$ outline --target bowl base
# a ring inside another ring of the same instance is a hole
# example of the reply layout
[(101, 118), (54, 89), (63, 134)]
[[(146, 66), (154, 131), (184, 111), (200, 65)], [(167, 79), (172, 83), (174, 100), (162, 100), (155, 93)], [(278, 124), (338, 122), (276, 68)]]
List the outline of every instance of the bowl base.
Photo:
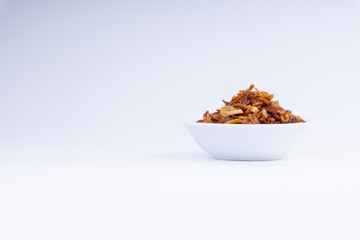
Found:
[(251, 159), (249, 156), (249, 158), (229, 157), (225, 157), (213, 156), (211, 157), (217, 160), (234, 161), (271, 161), (280, 160), (285, 156), (281, 156), (266, 158), (260, 158), (262, 157), (256, 158), (252, 157)]

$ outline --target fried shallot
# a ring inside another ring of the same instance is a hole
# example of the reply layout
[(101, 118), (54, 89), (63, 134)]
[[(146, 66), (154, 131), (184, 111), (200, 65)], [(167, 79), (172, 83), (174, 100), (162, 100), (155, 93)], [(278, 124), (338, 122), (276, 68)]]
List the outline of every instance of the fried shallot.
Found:
[(230, 102), (222, 100), (225, 105), (212, 114), (207, 111), (204, 114), (202, 119), (196, 122), (203, 123), (237, 124), (276, 124), (293, 123), (306, 122), (299, 116), (293, 115), (290, 110), (286, 110), (279, 105), (279, 101), (273, 101), (274, 95), (264, 91), (259, 91), (252, 83), (247, 90), (240, 90), (238, 94), (232, 98)]

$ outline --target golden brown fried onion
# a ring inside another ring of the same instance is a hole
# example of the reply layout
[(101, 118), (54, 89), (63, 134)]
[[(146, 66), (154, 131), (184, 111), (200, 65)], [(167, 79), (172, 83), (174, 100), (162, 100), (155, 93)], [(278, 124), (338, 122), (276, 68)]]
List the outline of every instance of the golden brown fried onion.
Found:
[(196, 122), (201, 123), (214, 123), (237, 124), (272, 124), (293, 123), (306, 122), (299, 116), (293, 115), (290, 110), (286, 110), (280, 106), (278, 101), (272, 101), (274, 95), (257, 89), (253, 90), (254, 86), (253, 84), (246, 90), (240, 90), (238, 94), (229, 102), (222, 100), (225, 105), (212, 114), (207, 111), (203, 114), (203, 119)]

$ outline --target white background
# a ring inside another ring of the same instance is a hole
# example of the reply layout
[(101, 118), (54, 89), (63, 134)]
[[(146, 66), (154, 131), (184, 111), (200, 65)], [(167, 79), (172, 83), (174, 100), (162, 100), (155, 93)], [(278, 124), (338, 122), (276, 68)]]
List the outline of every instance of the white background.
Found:
[[(37, 239), (276, 239), (360, 239), (360, 165), (359, 142), (360, 32), (360, 2), (351, 0), (335, 1), (37, 1), (0, 1), (0, 240)], [(206, 109), (213, 111), (222, 104), (221, 99), (229, 100), (238, 90), (247, 88), (252, 82), (260, 89), (274, 93), (281, 105), (306, 118), (318, 120), (318, 124), (305, 141), (283, 160), (267, 162), (238, 162), (213, 160), (197, 146), (181, 123), (198, 120)]]

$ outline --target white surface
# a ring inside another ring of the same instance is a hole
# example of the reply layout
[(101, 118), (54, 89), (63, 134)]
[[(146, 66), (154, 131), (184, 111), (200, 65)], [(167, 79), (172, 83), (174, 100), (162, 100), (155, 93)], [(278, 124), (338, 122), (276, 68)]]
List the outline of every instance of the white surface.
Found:
[(140, 157), (122, 156), (119, 151), (110, 151), (106, 149), (48, 149), (45, 154), (42, 149), (2, 149), (1, 188), (1, 228), (4, 239), (170, 239), (290, 239), (356, 239), (360, 238), (359, 227), (359, 157), (343, 156), (339, 157), (308, 154), (290, 155), (283, 160), (263, 162), (241, 162), (212, 160), (200, 151), (163, 152)]
[(195, 123), (188, 123), (186, 126), (195, 140), (201, 148), (216, 159), (235, 160), (274, 160), (281, 159), (303, 140), (304, 136), (314, 124), (314, 122), (309, 121), (305, 123), (289, 124), (255, 125), (249, 124), (244, 125)]
[[(358, 240), (360, 236), (360, 174), (358, 93), (360, 82), (360, 56), (359, 1), (224, 1), (218, 2), (186, 1), (18, 1), (0, 3), (0, 177), (0, 240), (97, 239), (249, 239), (253, 240), (342, 239)], [(198, 120), (206, 110), (212, 111), (222, 104), (221, 99), (229, 100), (238, 90), (246, 88), (253, 82), (257, 88), (274, 93), (280, 104), (305, 118), (315, 119), (318, 123), (310, 138), (283, 160), (267, 162), (243, 162), (217, 161), (208, 157), (193, 141), (180, 122)]]

